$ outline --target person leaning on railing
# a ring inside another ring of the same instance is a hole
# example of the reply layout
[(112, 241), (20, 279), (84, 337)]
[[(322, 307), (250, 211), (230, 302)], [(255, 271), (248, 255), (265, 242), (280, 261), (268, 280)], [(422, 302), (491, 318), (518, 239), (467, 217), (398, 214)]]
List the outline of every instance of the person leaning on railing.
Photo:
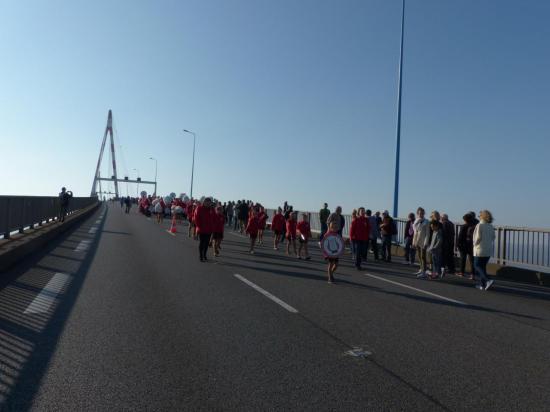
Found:
[(62, 187), (60, 194), (59, 192), (60, 206), (58, 218), (58, 222), (64, 222), (65, 218), (66, 214), (67, 216), (70, 200), (73, 196), (73, 194), (71, 191), (67, 191), (65, 187)]

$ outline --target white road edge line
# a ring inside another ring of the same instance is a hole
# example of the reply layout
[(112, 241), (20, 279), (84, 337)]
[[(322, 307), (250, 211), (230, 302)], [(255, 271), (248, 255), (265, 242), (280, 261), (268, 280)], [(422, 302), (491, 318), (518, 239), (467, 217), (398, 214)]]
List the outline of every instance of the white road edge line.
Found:
[(298, 313), (298, 310), (289, 305), (275, 296), (260, 287), (242, 276), (238, 274), (234, 274), (235, 277), (254, 289), (268, 298), (281, 306), (288, 311), (292, 313)]
[(63, 273), (55, 273), (55, 274), (42, 290), (28, 306), (23, 313), (26, 314), (33, 314), (47, 312), (52, 305), (56, 300), (57, 295), (62, 291), (65, 286), (70, 280), (70, 276)]
[(410, 286), (394, 281), (381, 277), (371, 274), (364, 274), (367, 276), (386, 282), (403, 287), (409, 289), (428, 295), (450, 302), (461, 305), (467, 306), (468, 304), (464, 302), (445, 297), (431, 292), (420, 289)]

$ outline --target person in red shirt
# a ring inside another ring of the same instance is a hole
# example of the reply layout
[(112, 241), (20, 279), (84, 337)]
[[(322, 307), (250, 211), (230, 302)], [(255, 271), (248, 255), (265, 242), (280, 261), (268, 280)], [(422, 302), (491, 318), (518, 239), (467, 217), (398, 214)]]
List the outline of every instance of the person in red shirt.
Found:
[(246, 233), (248, 233), (250, 238), (250, 251), (249, 249), (250, 254), (254, 254), (254, 249), (259, 230), (259, 225), (260, 225), (258, 217), (255, 211), (252, 211), (248, 220), (247, 226), (246, 229)]
[(297, 224), (297, 228), (299, 244), (298, 254), (298, 258), (301, 259), (302, 255), (302, 250), (304, 250), (304, 256), (305, 260), (310, 260), (311, 258), (308, 251), (308, 241), (311, 237), (311, 230), (310, 225), (308, 219), (308, 214), (304, 213), (302, 215), (302, 220)]
[(279, 207), (277, 211), (274, 215), (272, 219), (271, 225), (271, 229), (274, 233), (274, 245), (273, 249), (278, 251), (278, 245), (281, 240), (281, 237), (283, 233), (285, 225), (285, 221), (284, 217), (282, 213), (282, 209)]
[(225, 222), (225, 218), (223, 212), (223, 206), (216, 206), (216, 212), (214, 218), (213, 232), (212, 237), (213, 241), (214, 253), (215, 257), (219, 256), (219, 252), (221, 248), (221, 242), (223, 239), (223, 235)]
[(289, 218), (286, 223), (286, 236), (288, 241), (287, 244), (287, 255), (290, 255), (290, 247), (292, 243), (295, 256), (299, 257), (297, 252), (296, 243), (297, 220), (296, 211), (289, 214)]
[(259, 206), (258, 218), (259, 224), (258, 239), (258, 243), (259, 245), (263, 244), (263, 234), (266, 227), (267, 221), (267, 214), (264, 209), (263, 206)]
[(188, 237), (190, 238), (193, 236), (194, 239), (196, 239), (194, 216), (196, 206), (193, 200), (190, 200), (187, 206), (186, 210), (188, 218), (189, 224)]
[(365, 214), (365, 208), (359, 208), (357, 218), (352, 221), (350, 229), (350, 239), (353, 243), (355, 251), (355, 265), (358, 270), (362, 270), (361, 263), (367, 260), (367, 248), (370, 232), (370, 224), (368, 219)]
[(213, 232), (214, 220), (214, 216), (215, 214), (212, 208), (212, 203), (211, 198), (206, 198), (203, 203), (204, 204), (197, 206), (194, 212), (194, 221), (196, 233), (199, 238), (199, 246), (200, 262), (207, 262), (207, 253), (211, 237)]

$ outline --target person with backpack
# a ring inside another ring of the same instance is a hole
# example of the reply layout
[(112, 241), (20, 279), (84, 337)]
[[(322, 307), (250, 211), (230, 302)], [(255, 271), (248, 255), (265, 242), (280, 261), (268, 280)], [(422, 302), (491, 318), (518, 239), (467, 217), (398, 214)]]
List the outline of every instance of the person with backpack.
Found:
[(396, 226), (394, 220), (389, 216), (389, 212), (385, 209), (383, 213), (382, 223), (380, 225), (380, 229), (382, 240), (382, 259), (391, 264), (391, 251), (392, 237), (397, 234)]
[(59, 194), (59, 205), (60, 203), (59, 209), (58, 222), (64, 222), (66, 215), (67, 215), (69, 206), (70, 200), (73, 196), (73, 194), (71, 191), (67, 191), (65, 187), (62, 187), (61, 191)]

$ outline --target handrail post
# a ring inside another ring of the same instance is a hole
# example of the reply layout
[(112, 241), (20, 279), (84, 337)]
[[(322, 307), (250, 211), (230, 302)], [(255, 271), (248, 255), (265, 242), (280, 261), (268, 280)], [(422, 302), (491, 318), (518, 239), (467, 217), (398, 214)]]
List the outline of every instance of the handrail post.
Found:
[(506, 264), (507, 256), (507, 231), (505, 227), (503, 230), (503, 245), (502, 243), (503, 251), (502, 253), (503, 257), (502, 265), (504, 265)]

